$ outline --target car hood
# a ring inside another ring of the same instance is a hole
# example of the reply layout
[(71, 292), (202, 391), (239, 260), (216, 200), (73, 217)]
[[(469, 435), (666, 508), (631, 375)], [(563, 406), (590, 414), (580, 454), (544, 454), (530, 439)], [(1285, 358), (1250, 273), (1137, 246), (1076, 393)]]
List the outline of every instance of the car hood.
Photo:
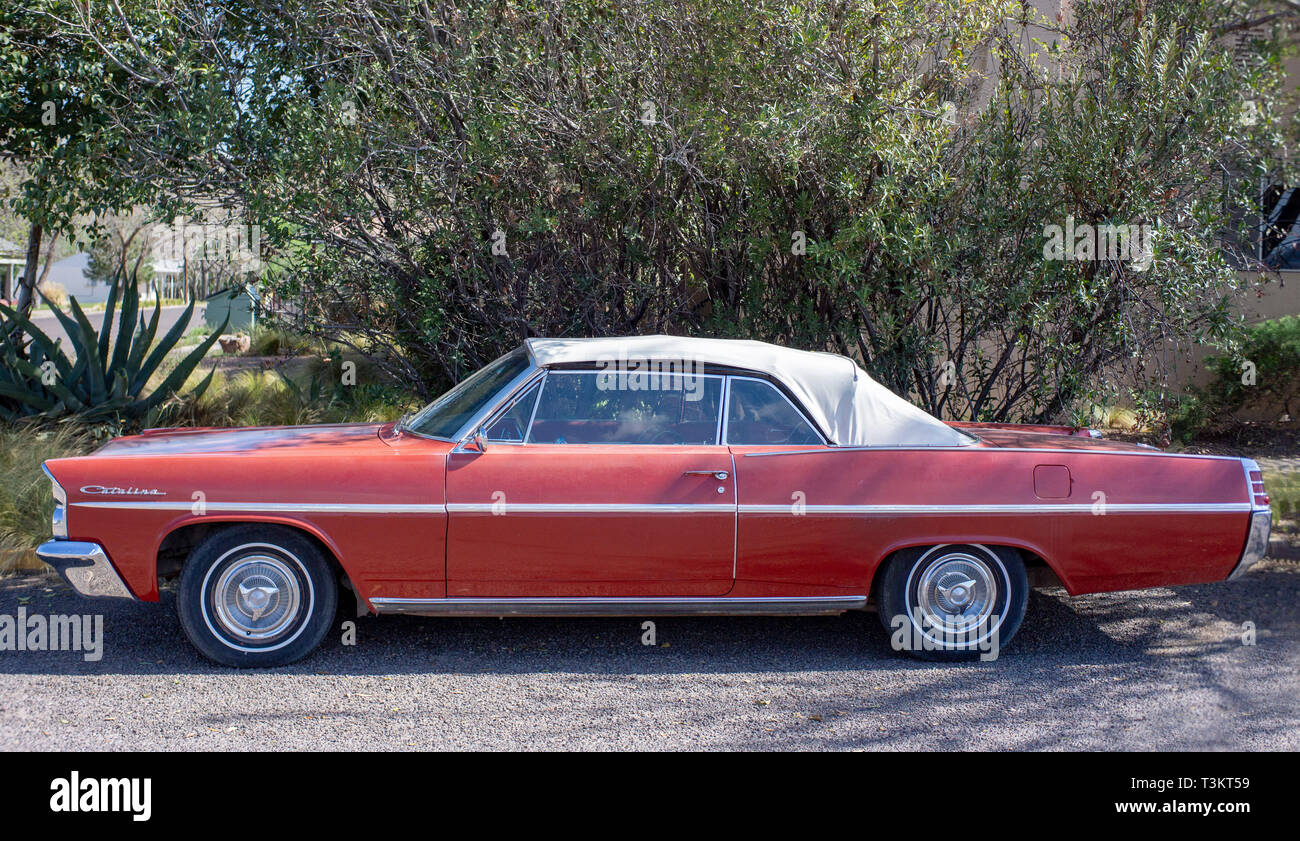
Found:
[(373, 442), (378, 445), (380, 424), (336, 424), (330, 425), (280, 427), (155, 429), (136, 435), (114, 439), (96, 451), (95, 456), (108, 456), (231, 453), (311, 448), (329, 448)]

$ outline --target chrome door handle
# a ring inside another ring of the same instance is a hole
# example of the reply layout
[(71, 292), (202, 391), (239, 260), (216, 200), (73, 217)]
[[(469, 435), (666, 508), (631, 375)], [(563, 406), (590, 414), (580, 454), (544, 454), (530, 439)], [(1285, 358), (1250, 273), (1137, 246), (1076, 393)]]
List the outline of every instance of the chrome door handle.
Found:
[(727, 479), (729, 474), (725, 471), (703, 470), (686, 470), (683, 475), (688, 476), (696, 475), (699, 476), (711, 476), (720, 481)]

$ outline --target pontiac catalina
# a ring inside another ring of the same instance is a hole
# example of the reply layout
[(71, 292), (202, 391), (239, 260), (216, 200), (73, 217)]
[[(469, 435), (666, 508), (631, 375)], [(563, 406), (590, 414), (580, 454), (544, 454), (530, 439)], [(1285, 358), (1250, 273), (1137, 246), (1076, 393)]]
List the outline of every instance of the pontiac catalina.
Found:
[(1030, 585), (1059, 584), (1072, 594), (1218, 581), (1239, 576), (1264, 556), (1271, 513), (1258, 466), (1248, 459), (1167, 453), (1066, 427), (942, 423), (877, 384), (849, 358), (742, 341), (651, 336), (587, 340), (533, 339), (469, 377), (418, 413), (398, 423), (238, 429), (161, 429), (114, 440), (91, 455), (46, 462), (56, 501), (54, 536), (38, 553), (83, 595), (157, 601), (160, 581), (179, 576), (176, 605), (192, 644), (213, 660), (233, 666), (276, 666), (315, 650), (335, 620), (342, 588), (361, 612), (439, 616), (653, 616), (691, 614), (829, 614), (875, 608), (896, 648), (930, 659), (969, 659), (1010, 640), (1024, 617)]

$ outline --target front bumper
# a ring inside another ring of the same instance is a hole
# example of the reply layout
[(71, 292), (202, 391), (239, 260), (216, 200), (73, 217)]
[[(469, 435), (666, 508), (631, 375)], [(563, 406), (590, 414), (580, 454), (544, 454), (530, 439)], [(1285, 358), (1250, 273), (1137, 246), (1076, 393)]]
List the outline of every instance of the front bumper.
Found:
[(1241, 576), (1259, 561), (1265, 557), (1268, 547), (1272, 513), (1270, 509), (1253, 510), (1251, 517), (1250, 528), (1242, 555), (1236, 567), (1228, 577), (1229, 581)]
[(117, 598), (134, 599), (133, 595), (112, 565), (102, 547), (97, 543), (55, 539), (42, 544), (35, 552), (41, 560), (53, 567), (65, 581), (83, 596), (95, 598)]

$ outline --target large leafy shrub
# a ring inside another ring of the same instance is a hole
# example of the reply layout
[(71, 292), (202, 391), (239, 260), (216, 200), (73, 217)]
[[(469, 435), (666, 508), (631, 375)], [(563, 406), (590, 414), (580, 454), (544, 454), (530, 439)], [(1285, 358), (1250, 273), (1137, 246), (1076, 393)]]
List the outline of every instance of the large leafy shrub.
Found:
[(1208, 363), (1215, 373), (1215, 380), (1209, 388), (1211, 398), (1221, 412), (1234, 412), (1251, 405), (1262, 409), (1271, 408), (1294, 418), (1300, 393), (1300, 316), (1288, 316), (1267, 321), (1246, 329), (1238, 355), (1212, 357)]
[[(32, 0), (64, 40), (104, 46), (133, 71), (114, 81), (100, 114), (133, 153), (123, 165), (137, 181), (166, 185), (173, 194), (233, 201), (262, 229), (271, 288), (301, 309), (300, 327), (350, 337), (415, 389), (434, 392), (528, 335), (606, 335), (663, 331), (743, 336), (854, 354), (882, 381), (939, 414), (991, 420), (1056, 418), (1106, 384), (1140, 392), (1160, 376), (1159, 347), (1231, 341), (1236, 274), (1221, 237), (1257, 186), (1263, 164), (1284, 142), (1278, 95), (1293, 10), (1242, 0), (1077, 0), (1048, 20), (1029, 3), (920, 0), (792, 4), (759, 0), (500, 0), (435, 4), (171, 0), (77, 11), (70, 0)], [(1153, 229), (1151, 262), (1047, 260), (1044, 229), (1071, 219), (1083, 224), (1143, 224)], [(162, 56), (140, 50), (141, 43), (169, 45)]]
[(1300, 317), (1288, 316), (1255, 325), (1245, 330), (1239, 352), (1235, 354), (1209, 357), (1206, 364), (1214, 376), (1207, 386), (1194, 388), (1181, 400), (1172, 424), (1175, 437), (1188, 441), (1207, 428), (1229, 424), (1234, 416), (1243, 411), (1261, 415), (1270, 420), (1288, 417), (1295, 420), (1300, 398)]

